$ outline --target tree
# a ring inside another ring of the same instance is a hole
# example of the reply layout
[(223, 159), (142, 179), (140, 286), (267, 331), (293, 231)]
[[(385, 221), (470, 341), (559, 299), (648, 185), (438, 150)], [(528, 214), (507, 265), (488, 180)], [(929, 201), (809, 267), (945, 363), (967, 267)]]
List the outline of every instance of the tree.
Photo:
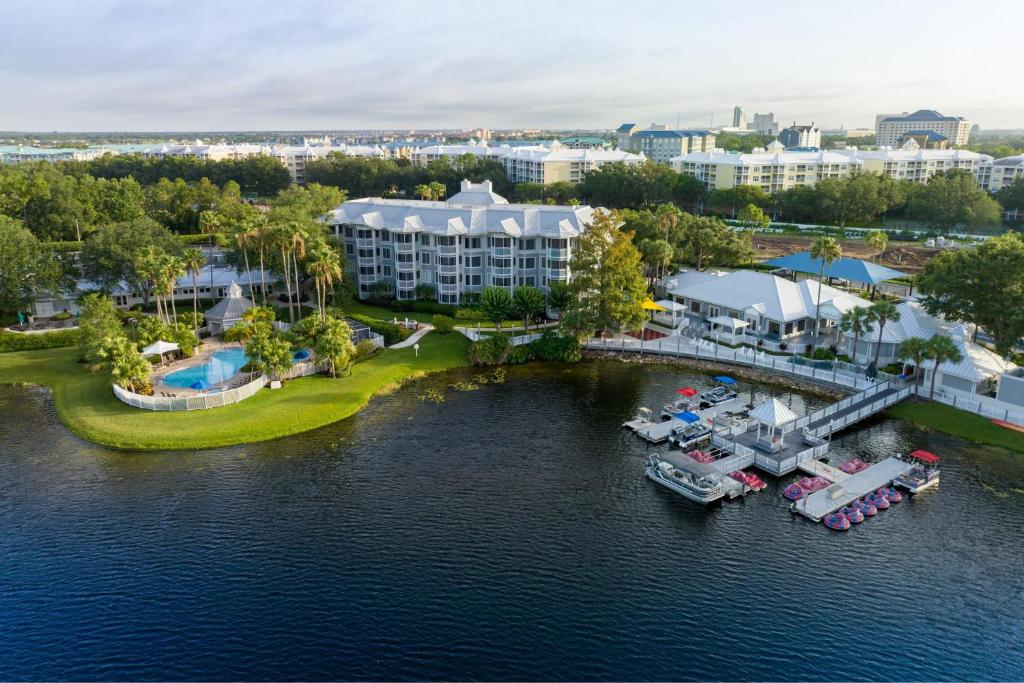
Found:
[(1000, 204), (980, 187), (972, 174), (964, 169), (954, 169), (934, 174), (925, 185), (918, 188), (910, 199), (907, 212), (909, 217), (923, 222), (935, 231), (946, 231), (961, 225), (974, 228), (998, 225), (1000, 218)]
[(833, 237), (820, 237), (812, 244), (810, 252), (812, 257), (821, 261), (816, 301), (815, 316), (814, 339), (812, 344), (816, 349), (818, 341), (820, 318), (821, 293), (824, 269), (828, 265), (842, 257), (842, 251), (840, 245)]
[(292, 363), (291, 345), (285, 340), (276, 334), (261, 329), (248, 339), (244, 346), (246, 355), (255, 369), (271, 378), (281, 379)]
[(122, 335), (114, 335), (104, 339), (99, 352), (99, 358), (107, 368), (115, 384), (132, 392), (148, 385), (152, 366), (142, 355), (134, 344)]
[(432, 196), (432, 189), (426, 184), (418, 184), (413, 188), (413, 192), (423, 200), (429, 200)]
[(444, 199), (448, 188), (441, 182), (433, 181), (428, 186), (430, 191), (431, 197), (435, 201)]
[(280, 191), (271, 202), (272, 208), (275, 218), (280, 218), (286, 215), (301, 219), (316, 220), (345, 201), (347, 194), (344, 190), (319, 184), (314, 182), (302, 186), (296, 185)]
[(314, 249), (310, 251), (310, 256), (306, 264), (307, 273), (313, 276), (316, 290), (318, 310), (321, 318), (325, 318), (326, 300), (328, 288), (333, 286), (334, 282), (340, 282), (343, 276), (343, 271), (339, 254), (325, 242), (316, 245)]
[(569, 308), (572, 302), (572, 292), (568, 282), (561, 280), (556, 280), (549, 283), (548, 290), (546, 297), (546, 304), (548, 308), (558, 312), (560, 321), (559, 325), (561, 328), (561, 313)]
[(930, 386), (929, 397), (934, 397), (934, 388), (936, 379), (940, 365), (945, 362), (955, 363), (959, 363), (963, 357), (959, 348), (953, 340), (946, 336), (942, 335), (936, 335), (927, 341), (928, 352), (927, 357), (933, 361), (933, 365)]
[(176, 256), (182, 254), (183, 246), (179, 238), (166, 228), (150, 219), (112, 224), (101, 227), (85, 241), (80, 257), (81, 270), (85, 278), (95, 283), (104, 291), (113, 291), (123, 283), (132, 291), (142, 291), (147, 305), (152, 281), (138, 272), (136, 268), (142, 257), (150, 252), (150, 248)]
[(197, 285), (198, 271), (205, 265), (205, 258), (200, 250), (195, 248), (188, 248), (183, 252), (182, 263), (187, 272), (191, 273), (192, 280), (193, 308), (193, 330), (198, 338), (198, 329), (200, 317), (198, 310), (198, 289)]
[(861, 336), (869, 330), (869, 314), (867, 308), (860, 306), (856, 306), (842, 314), (840, 319), (839, 326), (842, 333), (852, 335), (853, 339), (853, 343), (851, 352), (853, 364), (856, 364), (857, 350), (857, 345)]
[(692, 264), (701, 272), (714, 263), (725, 266), (742, 264), (748, 261), (752, 253), (751, 239), (749, 232), (737, 232), (729, 229), (727, 225), (717, 218), (705, 216), (699, 217), (686, 214), (680, 224), (680, 238), (674, 245), (674, 255), (682, 261)]
[(351, 340), (352, 331), (349, 326), (344, 320), (332, 316), (320, 319), (316, 324), (316, 330), (313, 348), (318, 358), (328, 364), (332, 377), (337, 377), (339, 373), (346, 374), (350, 368), (355, 351), (355, 347)]
[(0, 215), (0, 311), (9, 312), (28, 310), (42, 290), (59, 289), (62, 284), (63, 267), (60, 261), (52, 251), (41, 245), (34, 235), (17, 221)]
[(480, 297), (480, 308), (491, 321), (495, 323), (497, 329), (500, 330), (502, 322), (512, 314), (513, 310), (513, 303), (512, 298), (506, 288), (498, 287), (485, 287), (482, 291)]
[(1012, 210), (1024, 211), (1024, 177), (1017, 177), (1011, 184), (1005, 185), (995, 193), (995, 198), (1004, 208)]
[(881, 230), (871, 230), (865, 237), (865, 242), (872, 250), (876, 252), (874, 260), (876, 260), (886, 249), (889, 241), (888, 234)]
[(1024, 238), (1012, 232), (986, 240), (977, 247), (944, 251), (926, 263), (923, 271), (917, 278), (918, 288), (923, 295), (922, 304), (929, 313), (942, 316), (951, 321), (973, 322), (987, 331), (992, 337), (997, 351), (1006, 356), (1024, 333)]
[(542, 314), (545, 307), (545, 298), (542, 292), (536, 288), (531, 286), (521, 285), (515, 288), (512, 297), (513, 311), (524, 319), (524, 332), (528, 335), (528, 326), (531, 319)]
[[(906, 361), (912, 361), (914, 368), (914, 374), (915, 384), (919, 384), (922, 373), (922, 363), (925, 358), (930, 356), (931, 348), (928, 340), (924, 338), (915, 336), (907, 339), (900, 345), (899, 359)], [(904, 375), (906, 371), (904, 367)]]
[(877, 327), (878, 336), (877, 337), (873, 363), (877, 367), (881, 346), (884, 328), (887, 323), (891, 321), (895, 322), (900, 320), (901, 314), (894, 304), (885, 300), (873, 303), (869, 309), (870, 321), (872, 325)]
[(78, 351), (79, 359), (94, 367), (103, 360), (103, 350), (109, 338), (125, 335), (118, 311), (109, 297), (101, 294), (88, 294), (83, 297), (80, 305)]
[(603, 330), (624, 328), (636, 329), (642, 326), (645, 316), (642, 304), (647, 295), (647, 287), (643, 276), (641, 255), (632, 242), (632, 235), (618, 230), (618, 216), (599, 209), (594, 214), (590, 227), (578, 240), (573, 252), (570, 267), (574, 277), (571, 287), (575, 307), (585, 310), (597, 328)]
[(753, 204), (749, 204), (741, 210), (737, 218), (740, 223), (754, 230), (759, 229), (763, 230), (768, 228), (771, 224), (771, 220), (760, 207)]
[(667, 263), (671, 262), (674, 252), (673, 246), (663, 239), (645, 239), (639, 241), (636, 246), (641, 253), (645, 266), (645, 274), (649, 282), (655, 282), (664, 271)]

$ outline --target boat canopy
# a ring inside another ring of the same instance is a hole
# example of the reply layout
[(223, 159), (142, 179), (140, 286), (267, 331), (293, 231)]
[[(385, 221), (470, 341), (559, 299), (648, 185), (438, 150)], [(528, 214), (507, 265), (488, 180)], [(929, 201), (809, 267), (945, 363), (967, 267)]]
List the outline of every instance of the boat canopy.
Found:
[(713, 379), (724, 385), (732, 385), (736, 384), (736, 380), (728, 376), (720, 375), (722, 376), (717, 376), (713, 377)]
[(684, 411), (674, 416), (678, 419), (689, 424), (692, 424), (700, 421), (701, 417), (693, 413), (688, 411)]
[(912, 457), (925, 463), (934, 464), (939, 462), (940, 457), (930, 452), (923, 450), (916, 450), (908, 454)]
[(699, 392), (695, 388), (691, 387), (682, 387), (684, 388), (677, 389), (675, 393), (685, 396), (696, 396)]
[(721, 478), (721, 473), (712, 466), (708, 464), (699, 462), (686, 455), (674, 453), (668, 453), (659, 456), (660, 460), (667, 462), (677, 469), (701, 476), (711, 477), (717, 479)]

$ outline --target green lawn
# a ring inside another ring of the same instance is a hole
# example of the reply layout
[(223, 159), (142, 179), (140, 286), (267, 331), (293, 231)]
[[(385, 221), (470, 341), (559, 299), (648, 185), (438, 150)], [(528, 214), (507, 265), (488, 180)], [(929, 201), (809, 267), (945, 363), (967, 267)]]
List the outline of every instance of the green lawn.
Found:
[(886, 412), (894, 417), (974, 442), (1002, 447), (1020, 453), (1024, 453), (1024, 433), (1014, 431), (996, 426), (988, 419), (941, 403), (919, 400), (908, 400), (888, 408)]
[(404, 381), (426, 374), (467, 365), (468, 340), (462, 335), (430, 333), (420, 341), (419, 358), (415, 357), (413, 349), (385, 350), (375, 358), (355, 366), (350, 377), (334, 379), (320, 375), (288, 381), (281, 390), (264, 390), (238, 404), (203, 411), (164, 413), (135, 409), (120, 402), (112, 394), (109, 377), (104, 373), (89, 374), (75, 359), (75, 348), (0, 354), (0, 383), (45, 385), (52, 390), (59, 417), (70, 430), (83, 439), (109, 447), (144, 450), (205, 448), (267, 440), (314, 429), (348, 417), (363, 407), (375, 394), (392, 389)]
[[(368, 305), (357, 302), (353, 302), (342, 307), (345, 312), (351, 314), (361, 314), (384, 320), (390, 321), (396, 318), (400, 321), (407, 319), (423, 323), (430, 323), (434, 314), (413, 311), (407, 312), (393, 311), (387, 308)], [(455, 318), (456, 325), (474, 327), (479, 323), (481, 327), (495, 327), (491, 321), (483, 321)], [(522, 319), (510, 319), (503, 322), (503, 326), (522, 325)]]

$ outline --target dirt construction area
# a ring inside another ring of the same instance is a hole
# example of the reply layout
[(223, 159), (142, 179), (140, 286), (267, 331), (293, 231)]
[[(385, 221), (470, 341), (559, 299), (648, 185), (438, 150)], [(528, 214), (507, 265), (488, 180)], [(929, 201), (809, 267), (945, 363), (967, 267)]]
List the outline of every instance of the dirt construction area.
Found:
[[(879, 261), (883, 265), (912, 274), (920, 272), (927, 261), (937, 255), (942, 250), (925, 247), (919, 243), (891, 241)], [(756, 259), (760, 261), (809, 250), (812, 243), (816, 238), (812, 236), (784, 235), (777, 235), (754, 233), (753, 242), (756, 253)], [(875, 252), (862, 240), (840, 240), (843, 255), (864, 260), (874, 260)]]

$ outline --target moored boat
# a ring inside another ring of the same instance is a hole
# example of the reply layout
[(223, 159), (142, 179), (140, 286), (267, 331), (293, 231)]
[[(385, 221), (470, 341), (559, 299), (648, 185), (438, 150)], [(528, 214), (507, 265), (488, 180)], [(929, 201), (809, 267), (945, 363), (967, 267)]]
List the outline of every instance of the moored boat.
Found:
[(890, 506), (890, 502), (886, 496), (873, 493), (868, 495), (868, 500), (880, 511), (888, 509)]
[(795, 501), (801, 500), (806, 496), (806, 492), (796, 483), (792, 483), (783, 489), (783, 496), (790, 500)]
[(878, 511), (877, 507), (871, 501), (865, 500), (860, 500), (858, 503), (858, 507), (865, 517), (872, 517), (877, 515)]
[(725, 375), (713, 377), (715, 381), (719, 382), (720, 386), (714, 388), (699, 394), (699, 408), (705, 408), (721, 405), (737, 398), (738, 394), (735, 389), (735, 380)]
[(850, 522), (855, 524), (863, 522), (865, 518), (863, 513), (857, 506), (849, 506), (842, 509), (841, 513), (848, 518)]
[(850, 520), (841, 512), (837, 512), (826, 516), (823, 521), (828, 528), (838, 531), (845, 531), (849, 529), (851, 524)]
[(903, 497), (901, 493), (897, 489), (890, 487), (885, 494), (887, 499), (892, 503), (898, 503), (902, 501)]
[(703, 504), (707, 504), (721, 498), (724, 492), (720, 474), (710, 466), (677, 454), (666, 454), (663, 456), (651, 455), (645, 470), (646, 476), (652, 480), (692, 501)]
[(675, 447), (685, 450), (702, 446), (710, 443), (713, 433), (711, 427), (697, 422), (692, 422), (683, 426), (677, 427), (672, 430), (668, 438), (670, 446)]
[(914, 450), (909, 455), (912, 465), (910, 471), (894, 479), (894, 485), (905, 489), (912, 494), (918, 493), (934, 486), (939, 483), (939, 477), (940, 471), (938, 467), (939, 457), (932, 453), (922, 450)]
[(848, 474), (853, 474), (861, 471), (869, 467), (869, 464), (857, 458), (851, 460), (844, 463), (839, 466), (840, 470)]

